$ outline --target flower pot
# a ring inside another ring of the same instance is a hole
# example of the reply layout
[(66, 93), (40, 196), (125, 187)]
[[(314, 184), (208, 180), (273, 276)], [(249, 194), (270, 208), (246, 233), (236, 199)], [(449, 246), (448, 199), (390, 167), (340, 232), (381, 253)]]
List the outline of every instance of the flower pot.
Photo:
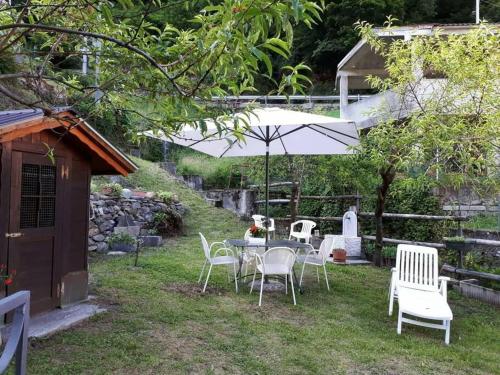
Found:
[(347, 254), (345, 250), (343, 249), (334, 249), (333, 252), (333, 261), (339, 263), (345, 263), (346, 261), (346, 256)]
[(250, 244), (265, 244), (266, 239), (264, 238), (256, 238), (251, 237), (247, 239)]

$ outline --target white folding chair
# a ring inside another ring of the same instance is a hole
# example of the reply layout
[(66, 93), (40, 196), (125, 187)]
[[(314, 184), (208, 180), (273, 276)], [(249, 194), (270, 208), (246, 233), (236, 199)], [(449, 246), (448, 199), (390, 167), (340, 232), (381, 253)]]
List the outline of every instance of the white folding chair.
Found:
[[(401, 335), (402, 324), (407, 323), (437, 329), (445, 330), (445, 343), (449, 345), (451, 322), (453, 315), (447, 301), (447, 285), (448, 277), (438, 276), (438, 254), (435, 248), (411, 245), (398, 245), (396, 259), (396, 266), (392, 270), (391, 280), (389, 292), (389, 315), (392, 315), (394, 298), (397, 298), (399, 307), (397, 333)], [(441, 325), (407, 318), (403, 314), (414, 316), (425, 319), (442, 321)]]
[[(237, 271), (236, 265), (239, 264), (239, 260), (234, 254), (233, 250), (225, 246), (225, 242), (215, 242), (209, 245), (206, 239), (202, 233), (199, 233), (201, 240), (204, 253), (205, 257), (205, 261), (201, 272), (199, 277), (198, 282), (201, 282), (204, 271), (207, 264), (210, 264), (209, 270), (207, 276), (203, 289), (203, 292), (205, 292), (207, 285), (211, 272), (213, 266), (224, 265), (228, 266), (228, 277), (229, 275), (229, 266), (233, 266), (235, 284), (236, 292), (238, 292)], [(211, 253), (215, 246), (219, 246), (222, 245), (222, 247), (217, 248), (213, 255)], [(217, 255), (220, 253), (225, 253), (225, 255)]]
[[(310, 243), (310, 241), (312, 234), (312, 230), (316, 227), (316, 223), (312, 221), (308, 220), (300, 220), (291, 224), (290, 231), (289, 240), (295, 239), (298, 241), (304, 240), (306, 243)], [(295, 229), (298, 225), (302, 226), (300, 230)]]
[(326, 263), (334, 247), (335, 242), (333, 235), (324, 239), (321, 244), (318, 250), (314, 249), (312, 245), (309, 245), (309, 247), (306, 251), (305, 255), (297, 255), (297, 263), (302, 263), (302, 269), (299, 284), (301, 287), (303, 278), (304, 271), (306, 264), (308, 265), (315, 266), (317, 275), (318, 283), (320, 282), (319, 275), (319, 268), (322, 267), (324, 272), (325, 280), (328, 290), (330, 290), (326, 268)]
[(295, 252), (291, 249), (286, 247), (276, 247), (268, 250), (261, 256), (258, 254), (255, 255), (256, 259), (256, 266), (250, 291), (252, 293), (257, 271), (260, 272), (262, 277), (261, 282), (259, 302), (259, 306), (261, 306), (264, 280), (266, 276), (274, 275), (285, 276), (285, 292), (288, 293), (288, 280), (289, 280), (292, 291), (294, 305), (296, 305), (296, 301), (293, 283), (293, 266), (295, 262), (296, 256)]

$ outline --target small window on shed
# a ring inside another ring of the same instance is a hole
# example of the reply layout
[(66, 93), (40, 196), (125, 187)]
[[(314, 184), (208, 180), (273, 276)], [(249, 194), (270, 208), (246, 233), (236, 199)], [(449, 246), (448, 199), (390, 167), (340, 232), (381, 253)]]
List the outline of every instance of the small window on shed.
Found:
[(31, 164), (23, 164), (22, 169), (21, 195), (20, 214), (20, 229), (44, 227), (53, 227), (55, 223), (56, 180), (56, 167), (52, 166)]

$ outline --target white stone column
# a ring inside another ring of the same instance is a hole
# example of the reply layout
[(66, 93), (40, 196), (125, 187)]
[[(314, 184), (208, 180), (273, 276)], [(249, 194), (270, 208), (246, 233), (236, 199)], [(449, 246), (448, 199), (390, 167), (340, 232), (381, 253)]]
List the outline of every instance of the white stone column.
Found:
[(343, 118), (345, 113), (346, 108), (348, 104), (348, 76), (346, 75), (341, 75), (340, 78), (340, 117)]

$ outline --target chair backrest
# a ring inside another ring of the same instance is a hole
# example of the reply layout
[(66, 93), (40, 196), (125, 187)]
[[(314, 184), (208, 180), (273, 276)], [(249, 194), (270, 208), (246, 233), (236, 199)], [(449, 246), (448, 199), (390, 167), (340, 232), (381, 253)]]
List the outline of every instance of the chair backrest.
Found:
[[(262, 215), (252, 215), (252, 219), (254, 220), (254, 224), (258, 227), (262, 228), (266, 228), (265, 221), (266, 217)], [(275, 229), (274, 223), (274, 219), (270, 218), (269, 221), (268, 226), (268, 230), (270, 231), (274, 231)]]
[(328, 236), (321, 242), (319, 250), (320, 255), (322, 256), (324, 261), (326, 261), (329, 257), (335, 247), (337, 237), (342, 237), (340, 236)]
[(310, 220), (299, 220), (291, 224), (291, 232), (296, 232), (294, 229), (296, 225), (297, 225), (301, 224), (302, 226), (300, 232), (300, 233), (305, 234), (311, 234), (314, 227), (316, 227), (316, 223)]
[(209, 260), (210, 260), (211, 256), (210, 251), (210, 247), (204, 235), (200, 232), (199, 234), (201, 239), (202, 245), (203, 250), (206, 258)]
[(285, 247), (275, 247), (268, 250), (262, 255), (262, 259), (264, 266), (267, 264), (280, 264), (285, 265), (290, 272), (295, 262), (296, 256), (295, 252), (291, 248)]
[(397, 283), (400, 286), (424, 290), (437, 291), (439, 287), (438, 282), (438, 254), (437, 249), (429, 247), (410, 245), (398, 245), (396, 259)]
[(265, 218), (265, 216), (255, 214), (257, 215), (252, 215), (252, 219), (254, 220), (254, 224), (257, 226), (261, 226), (263, 225), (263, 221)]

